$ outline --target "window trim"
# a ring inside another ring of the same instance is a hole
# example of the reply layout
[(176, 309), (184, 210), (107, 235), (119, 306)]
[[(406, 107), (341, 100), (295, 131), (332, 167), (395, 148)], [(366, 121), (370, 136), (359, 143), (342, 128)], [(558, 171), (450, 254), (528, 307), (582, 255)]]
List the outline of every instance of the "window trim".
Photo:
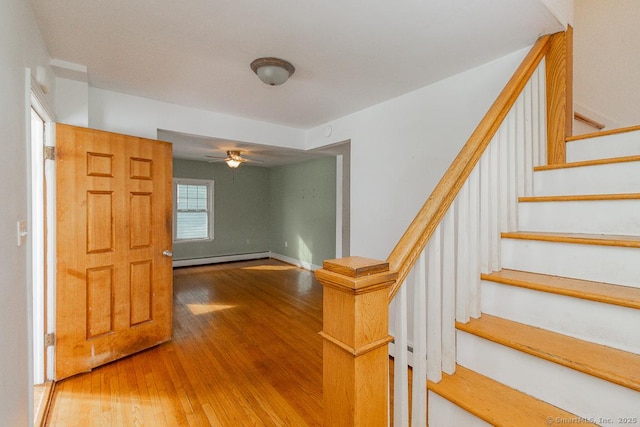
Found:
[[(182, 178), (173, 178), (173, 185), (173, 243), (181, 244), (182, 243), (203, 242), (214, 241), (214, 180)], [(208, 237), (204, 238), (199, 238), (177, 239), (177, 215), (178, 211), (177, 204), (177, 185), (203, 185), (207, 187), (207, 197), (208, 233)]]

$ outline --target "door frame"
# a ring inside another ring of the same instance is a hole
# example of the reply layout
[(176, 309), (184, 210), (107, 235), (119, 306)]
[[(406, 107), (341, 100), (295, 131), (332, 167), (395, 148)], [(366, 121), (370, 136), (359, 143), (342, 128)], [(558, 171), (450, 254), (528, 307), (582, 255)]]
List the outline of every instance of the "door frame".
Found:
[[(32, 362), (30, 379), (35, 384), (43, 383), (53, 378), (53, 348), (44, 346), (44, 335), (54, 331), (55, 273), (55, 171), (52, 160), (43, 161), (45, 146), (54, 145), (55, 116), (40, 85), (33, 78), (29, 69), (27, 69), (28, 94), (27, 135), (29, 158), (29, 170), (28, 199), (29, 209), (28, 218), (29, 266), (30, 281), (32, 285), (30, 291), (31, 297), (29, 339), (31, 344)], [(44, 127), (41, 137), (35, 141), (32, 134), (31, 115), (32, 108), (42, 120)]]

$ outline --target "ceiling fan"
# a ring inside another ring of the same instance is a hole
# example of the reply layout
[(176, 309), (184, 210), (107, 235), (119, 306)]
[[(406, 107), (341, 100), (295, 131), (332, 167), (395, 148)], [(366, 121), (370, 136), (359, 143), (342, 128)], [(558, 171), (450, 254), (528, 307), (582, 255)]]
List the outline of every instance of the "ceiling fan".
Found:
[(238, 167), (243, 163), (248, 162), (258, 162), (260, 161), (248, 159), (241, 156), (241, 151), (237, 150), (227, 150), (227, 157), (206, 156), (207, 158), (212, 159), (210, 162), (218, 162), (225, 161), (229, 167), (234, 169)]

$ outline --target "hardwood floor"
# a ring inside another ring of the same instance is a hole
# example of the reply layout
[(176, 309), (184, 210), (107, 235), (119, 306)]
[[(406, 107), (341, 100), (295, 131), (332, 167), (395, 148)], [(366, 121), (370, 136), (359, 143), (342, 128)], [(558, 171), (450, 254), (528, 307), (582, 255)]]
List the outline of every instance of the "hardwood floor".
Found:
[(56, 386), (46, 426), (64, 426), (318, 426), (322, 425), (322, 342), (318, 333), (322, 327), (322, 289), (311, 273), (274, 260), (261, 260), (209, 266), (174, 269), (174, 328), (172, 341), (60, 382)]
[(34, 426), (37, 427), (44, 425), (47, 410), (50, 404), (54, 387), (54, 384), (51, 380), (42, 384), (34, 385), (33, 390), (34, 412)]

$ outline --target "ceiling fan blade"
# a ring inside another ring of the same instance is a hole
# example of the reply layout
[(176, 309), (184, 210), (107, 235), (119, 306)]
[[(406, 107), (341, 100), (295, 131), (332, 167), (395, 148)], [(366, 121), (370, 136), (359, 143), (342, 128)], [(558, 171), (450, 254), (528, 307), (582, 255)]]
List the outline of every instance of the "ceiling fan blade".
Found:
[(205, 158), (209, 159), (208, 162), (222, 162), (227, 160), (229, 158), (227, 157), (223, 157), (207, 155), (206, 154)]
[(223, 157), (210, 155), (206, 155), (207, 161), (211, 163), (218, 162), (226, 162), (232, 160), (237, 161), (241, 163), (263, 163), (262, 160), (253, 159), (244, 157), (237, 153), (232, 151), (227, 157)]

